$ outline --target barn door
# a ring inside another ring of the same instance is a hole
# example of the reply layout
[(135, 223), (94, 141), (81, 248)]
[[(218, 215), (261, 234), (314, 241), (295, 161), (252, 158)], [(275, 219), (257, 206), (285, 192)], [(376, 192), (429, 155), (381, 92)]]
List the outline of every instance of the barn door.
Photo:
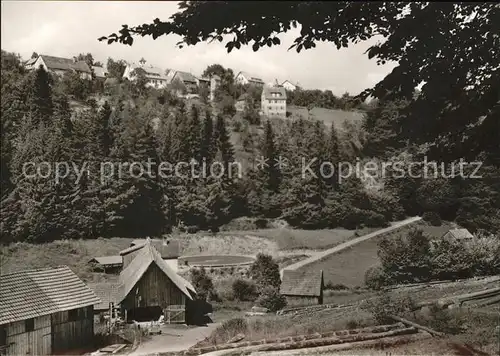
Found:
[(39, 346), (40, 348), (40, 355), (50, 355), (52, 354), (51, 345), (51, 335), (50, 333), (42, 336), (41, 345)]
[(170, 324), (173, 323), (184, 323), (186, 319), (185, 306), (183, 305), (169, 305), (165, 310), (165, 319), (166, 323)]

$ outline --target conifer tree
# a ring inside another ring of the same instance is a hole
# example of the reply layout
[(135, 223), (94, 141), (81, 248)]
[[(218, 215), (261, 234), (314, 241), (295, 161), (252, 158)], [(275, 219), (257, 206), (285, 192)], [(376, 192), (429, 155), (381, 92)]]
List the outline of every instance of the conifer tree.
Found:
[(40, 121), (47, 121), (53, 112), (52, 97), (52, 93), (49, 74), (41, 66), (35, 71), (33, 81), (28, 99), (28, 106), (35, 125)]

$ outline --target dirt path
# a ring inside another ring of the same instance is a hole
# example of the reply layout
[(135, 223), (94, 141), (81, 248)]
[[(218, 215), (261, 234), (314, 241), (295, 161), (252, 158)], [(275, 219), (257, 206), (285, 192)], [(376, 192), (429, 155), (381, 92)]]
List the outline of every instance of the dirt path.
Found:
[(316, 262), (333, 254), (343, 250), (359, 243), (378, 236), (392, 231), (399, 228), (416, 222), (421, 220), (421, 217), (417, 216), (400, 221), (395, 223), (389, 227), (361, 236), (340, 244), (330, 249), (317, 253), (312, 256), (308, 258), (288, 266), (281, 270), (280, 273), (282, 274), (284, 269), (291, 270), (296, 270), (300, 268), (310, 264)]
[(153, 336), (152, 339), (140, 344), (137, 349), (126, 355), (129, 356), (138, 356), (151, 355), (156, 353), (178, 351), (186, 350), (207, 337), (215, 330), (219, 323), (214, 323), (204, 327), (196, 327), (184, 329), (176, 328), (170, 328), (168, 327), (162, 328), (162, 334)]

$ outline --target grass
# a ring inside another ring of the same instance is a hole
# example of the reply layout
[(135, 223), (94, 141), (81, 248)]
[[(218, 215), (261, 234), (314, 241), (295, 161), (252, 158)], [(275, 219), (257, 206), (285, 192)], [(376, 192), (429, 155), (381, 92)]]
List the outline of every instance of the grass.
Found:
[(253, 236), (267, 239), (275, 243), (279, 250), (297, 250), (301, 249), (318, 250), (323, 250), (333, 247), (354, 237), (364, 235), (377, 230), (376, 228), (364, 228), (356, 231), (340, 228), (334, 229), (312, 230), (282, 228), (284, 229), (276, 228), (274, 229), (260, 229), (252, 231), (239, 231), (223, 232), (224, 235), (239, 236)]
[(430, 235), (436, 236), (443, 231), (447, 231), (448, 227), (439, 227), (439, 228), (428, 226), (423, 222), (410, 225), (396, 231), (381, 235), (371, 239), (361, 242), (327, 258), (303, 267), (304, 269), (316, 271), (323, 270), (326, 283), (330, 282), (334, 284), (343, 284), (350, 287), (360, 286), (364, 286), (364, 276), (367, 270), (371, 267), (379, 264), (378, 251), (378, 242), (385, 237), (393, 236), (396, 234), (404, 233), (417, 226), (421, 228)]
[(207, 339), (200, 342), (194, 347), (201, 347), (214, 345), (225, 343), (230, 339), (240, 333), (245, 335), (245, 341), (249, 341), (284, 337), (316, 333), (317, 332), (322, 333), (330, 331), (347, 329), (353, 326), (360, 327), (375, 325), (375, 322), (369, 313), (362, 311), (356, 311), (355, 314), (336, 310), (327, 310), (320, 312), (313, 312), (309, 314), (297, 316), (287, 315), (279, 316), (272, 314), (265, 316), (252, 317), (246, 318), (238, 317), (224, 321)]
[(88, 262), (94, 257), (110, 255), (116, 255), (122, 250), (130, 246), (132, 239), (122, 238), (113, 238), (111, 239), (77, 240), (60, 240), (43, 244), (15, 243), (2, 247), (2, 258), (1, 273), (5, 274), (30, 269), (36, 269), (66, 265), (81, 278), (85, 281), (90, 282), (96, 282), (104, 280), (108, 280), (116, 278), (115, 276), (92, 272)]
[[(343, 125), (344, 121), (351, 121), (355, 122), (363, 119), (363, 113), (355, 111), (348, 111), (333, 109), (328, 109), (316, 107), (311, 110), (311, 116), (316, 119), (324, 122), (328, 126), (333, 123), (336, 129), (341, 130)], [(289, 105), (291, 106), (287, 106), (287, 111), (291, 112), (293, 116), (294, 115), (299, 116), (303, 116), (306, 120), (309, 116), (308, 111), (306, 107), (295, 106)]]

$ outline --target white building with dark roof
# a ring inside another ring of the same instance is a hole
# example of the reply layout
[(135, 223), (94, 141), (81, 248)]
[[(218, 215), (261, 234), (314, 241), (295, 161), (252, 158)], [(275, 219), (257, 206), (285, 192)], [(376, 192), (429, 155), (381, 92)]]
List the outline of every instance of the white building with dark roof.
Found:
[(297, 83), (293, 83), (289, 80), (285, 80), (281, 85), (282, 86), (287, 90), (290, 91), (294, 91), (298, 89), (301, 89), (300, 85)]
[(250, 74), (251, 73), (240, 71), (235, 78), (235, 82), (238, 84), (244, 85), (248, 84), (258, 86), (264, 86), (264, 81), (258, 76)]
[(134, 63), (127, 65), (124, 72), (123, 77), (124, 78), (131, 81), (135, 81), (137, 77), (137, 69), (141, 69), (144, 71), (145, 75), (148, 80), (147, 86), (159, 89), (162, 89), (166, 87), (168, 83), (168, 75), (169, 71), (168, 69), (164, 69), (150, 65), (146, 65), (144, 61), (140, 61), (142, 62), (138, 65)]
[(264, 86), (261, 97), (261, 107), (262, 113), (268, 117), (275, 117), (286, 118), (286, 98), (287, 100), (286, 92), (284, 87), (274, 86)]

